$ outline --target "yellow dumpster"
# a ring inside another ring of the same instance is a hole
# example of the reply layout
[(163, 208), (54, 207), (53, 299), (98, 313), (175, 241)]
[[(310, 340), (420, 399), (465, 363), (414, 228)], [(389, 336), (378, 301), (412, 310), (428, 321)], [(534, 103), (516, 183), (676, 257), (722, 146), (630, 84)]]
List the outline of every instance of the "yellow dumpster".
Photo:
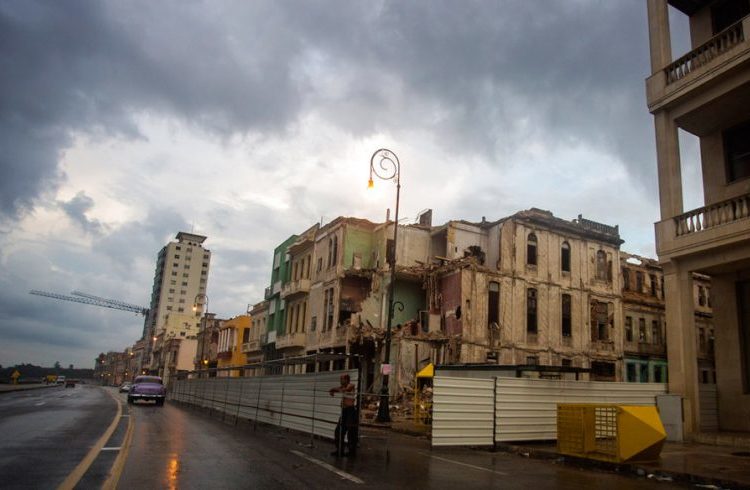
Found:
[(613, 462), (646, 462), (657, 461), (667, 436), (655, 406), (637, 406), (606, 404), (557, 404), (557, 450), (560, 454)]

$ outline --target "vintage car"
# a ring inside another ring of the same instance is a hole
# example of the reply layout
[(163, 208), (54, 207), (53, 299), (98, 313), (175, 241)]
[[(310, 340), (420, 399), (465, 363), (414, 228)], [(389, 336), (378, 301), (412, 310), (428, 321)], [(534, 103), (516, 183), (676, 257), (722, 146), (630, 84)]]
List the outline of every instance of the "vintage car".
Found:
[(159, 406), (163, 405), (166, 395), (166, 390), (160, 377), (143, 375), (136, 377), (128, 393), (128, 403), (132, 404), (136, 401), (154, 401)]

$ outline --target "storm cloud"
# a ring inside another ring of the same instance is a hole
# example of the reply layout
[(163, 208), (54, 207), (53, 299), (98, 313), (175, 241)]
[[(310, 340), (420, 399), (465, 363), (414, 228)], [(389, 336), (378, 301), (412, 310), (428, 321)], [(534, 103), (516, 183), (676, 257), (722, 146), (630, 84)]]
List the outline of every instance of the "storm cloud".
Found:
[[(652, 121), (645, 107), (644, 80), (649, 72), (646, 9), (642, 1), (470, 1), (278, 2), (87, 1), (61, 2), (10, 0), (0, 4), (0, 214), (4, 232), (0, 237), (0, 304), (1, 362), (26, 361), (10, 353), (15, 341), (19, 351), (53, 361), (43, 331), (65, 330), (60, 342), (71, 349), (70, 363), (131, 344), (140, 332), (140, 320), (75, 304), (44, 303), (25, 294), (31, 288), (98, 291), (101, 295), (143, 304), (149, 300), (156, 252), (181, 229), (206, 234), (214, 256), (209, 286), (212, 309), (229, 316), (262, 298), (273, 246), (315, 222), (349, 214), (383, 220), (389, 188), (371, 203), (357, 191), (369, 154), (380, 145), (394, 146), (405, 163), (402, 215), (412, 216), (425, 207), (436, 207), (436, 219), (498, 217), (532, 206), (545, 207), (566, 219), (580, 214), (621, 226), (626, 239), (648, 252), (657, 209)], [(604, 197), (612, 185), (630, 192), (620, 203)]]

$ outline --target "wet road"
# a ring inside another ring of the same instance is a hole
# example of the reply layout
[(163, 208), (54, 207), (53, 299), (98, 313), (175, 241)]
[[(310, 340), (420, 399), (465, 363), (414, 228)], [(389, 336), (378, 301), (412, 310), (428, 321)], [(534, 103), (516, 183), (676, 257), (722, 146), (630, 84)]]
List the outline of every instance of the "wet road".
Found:
[(357, 487), (364, 488), (499, 488), (508, 489), (547, 488), (570, 489), (593, 488), (642, 489), (653, 488), (666, 489), (682, 487), (671, 484), (573, 468), (546, 461), (528, 459), (515, 455), (468, 449), (430, 449), (428, 440), (372, 429), (364, 429), (358, 456), (355, 460), (335, 459), (329, 455), (333, 445), (316, 439), (312, 448), (309, 436), (268, 428), (254, 429), (252, 423), (244, 421), (235, 426), (233, 420), (223, 421), (205, 412), (168, 402), (164, 407), (137, 405), (129, 409), (134, 427), (132, 442), (118, 488), (324, 488), (328, 489)]
[(57, 488), (85, 457), (90, 449), (106, 430), (116, 414), (117, 404), (105, 391), (98, 387), (78, 385), (74, 388), (55, 387), (0, 394), (0, 488), (6, 489), (23, 488)]

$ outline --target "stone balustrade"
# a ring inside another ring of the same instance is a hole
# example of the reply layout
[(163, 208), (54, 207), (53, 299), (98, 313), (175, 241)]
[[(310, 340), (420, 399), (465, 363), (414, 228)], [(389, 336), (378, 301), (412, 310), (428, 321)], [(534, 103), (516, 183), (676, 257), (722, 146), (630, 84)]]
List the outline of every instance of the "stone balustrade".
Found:
[(675, 235), (679, 237), (716, 227), (725, 224), (748, 218), (750, 215), (750, 194), (746, 194), (742, 196), (699, 208), (680, 215), (674, 218), (675, 230)]

